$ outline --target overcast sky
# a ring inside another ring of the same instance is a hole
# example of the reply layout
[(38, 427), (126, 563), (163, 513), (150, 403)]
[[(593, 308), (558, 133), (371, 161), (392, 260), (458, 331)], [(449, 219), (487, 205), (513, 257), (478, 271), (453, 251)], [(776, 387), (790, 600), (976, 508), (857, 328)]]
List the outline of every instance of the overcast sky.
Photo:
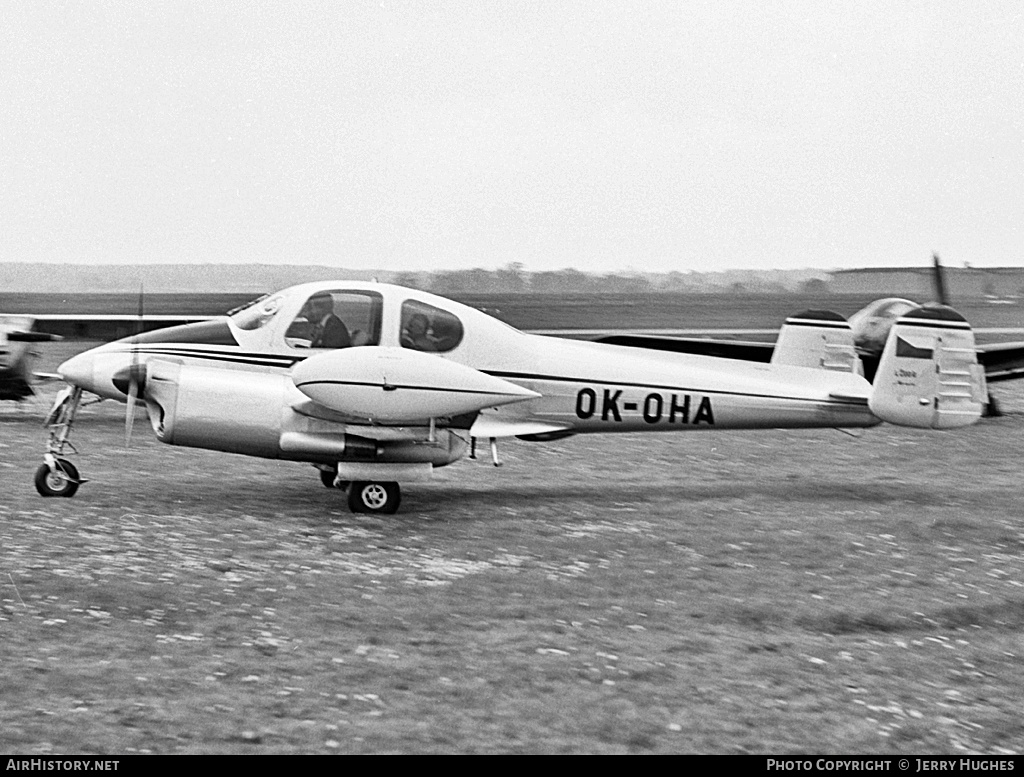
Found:
[(487, 267), (522, 261), (528, 269), (675, 270), (926, 265), (934, 249), (950, 264), (1024, 265), (1024, 5), (1008, 2), (726, 2), (558, 2), (361, 2), (59, 2), (4, 0), (0, 10), (0, 261), (309, 263), (394, 270)]

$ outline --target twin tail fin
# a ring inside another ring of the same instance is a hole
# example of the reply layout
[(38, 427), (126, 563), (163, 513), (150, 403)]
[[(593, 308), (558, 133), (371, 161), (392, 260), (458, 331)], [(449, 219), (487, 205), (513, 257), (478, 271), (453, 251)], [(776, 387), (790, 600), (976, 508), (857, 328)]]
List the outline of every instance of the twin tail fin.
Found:
[(805, 367), (843, 372), (861, 373), (861, 364), (855, 348), (852, 330), (848, 322), (840, 315), (830, 311), (808, 310), (788, 318), (780, 331), (771, 359), (771, 364)]
[(946, 429), (970, 425), (980, 418), (987, 395), (984, 368), (978, 362), (973, 331), (967, 321), (958, 313), (947, 306), (936, 305), (914, 309), (898, 319), (891, 329), (880, 359), (869, 400), (870, 411), (884, 421), (899, 425), (923, 428)]

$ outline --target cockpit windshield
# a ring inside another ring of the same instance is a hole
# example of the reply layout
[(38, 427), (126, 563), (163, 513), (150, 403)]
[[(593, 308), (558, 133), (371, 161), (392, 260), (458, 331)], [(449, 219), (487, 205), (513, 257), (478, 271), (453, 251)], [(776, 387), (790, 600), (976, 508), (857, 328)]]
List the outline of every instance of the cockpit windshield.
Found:
[(280, 308), (283, 296), (279, 295), (264, 295), (238, 308), (234, 309), (228, 313), (234, 324), (240, 329), (247, 331), (255, 330), (264, 326), (272, 320)]

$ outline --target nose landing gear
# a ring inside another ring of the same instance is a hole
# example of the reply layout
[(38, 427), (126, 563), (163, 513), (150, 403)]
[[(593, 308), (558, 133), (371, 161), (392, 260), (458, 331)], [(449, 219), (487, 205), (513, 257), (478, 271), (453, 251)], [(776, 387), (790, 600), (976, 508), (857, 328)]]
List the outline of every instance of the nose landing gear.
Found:
[(38, 493), (45, 497), (72, 497), (77, 491), (79, 486), (87, 481), (81, 478), (76, 467), (64, 457), (66, 448), (77, 454), (77, 451), (68, 439), (82, 397), (82, 389), (77, 386), (64, 392), (58, 397), (45, 422), (49, 429), (47, 452), (44, 456), (44, 463), (37, 468), (34, 481)]

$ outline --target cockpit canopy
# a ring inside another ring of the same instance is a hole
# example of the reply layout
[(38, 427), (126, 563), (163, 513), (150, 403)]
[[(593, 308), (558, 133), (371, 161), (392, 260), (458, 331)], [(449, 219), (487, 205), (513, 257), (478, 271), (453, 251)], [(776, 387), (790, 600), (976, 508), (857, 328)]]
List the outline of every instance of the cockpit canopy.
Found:
[[(411, 297), (408, 290), (385, 286), (361, 288), (355, 283), (352, 288), (331, 288), (318, 284), (312, 287), (297, 287), (271, 295), (266, 295), (228, 313), (232, 322), (239, 330), (252, 332), (273, 326), (279, 343), (281, 337), (289, 348), (330, 349), (374, 345), (394, 345), (425, 352), (445, 353), (457, 348), (464, 338), (464, 323), (457, 314), (425, 300)], [(387, 306), (398, 307), (398, 314), (387, 315)]]

